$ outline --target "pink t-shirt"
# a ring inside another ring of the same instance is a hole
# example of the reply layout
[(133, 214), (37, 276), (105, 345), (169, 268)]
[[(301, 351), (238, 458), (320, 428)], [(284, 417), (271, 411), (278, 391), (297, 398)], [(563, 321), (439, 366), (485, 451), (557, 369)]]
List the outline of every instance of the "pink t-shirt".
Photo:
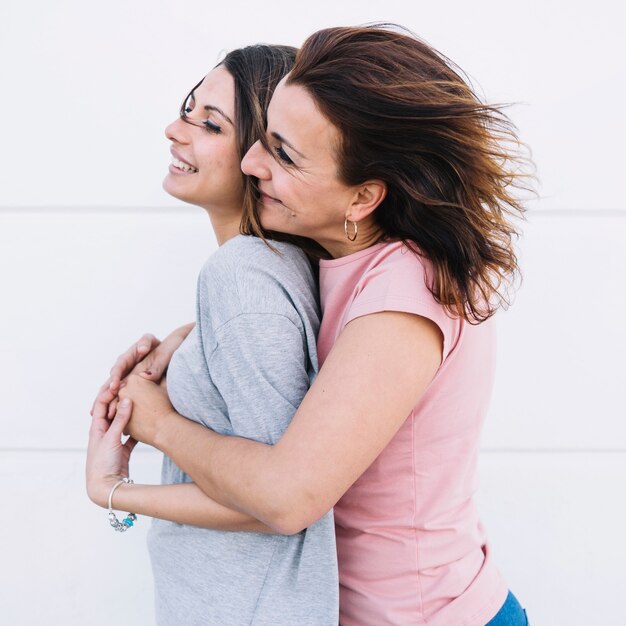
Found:
[(425, 280), (430, 266), (399, 242), (378, 244), (344, 258), (320, 261), (320, 284), (323, 319), (318, 340), (318, 352), (321, 366), (346, 323), (358, 317), (382, 311), (401, 311), (420, 315), (435, 322), (444, 338), (443, 361), (429, 387), (387, 447), (337, 503), (335, 510), (340, 587), (340, 626), (484, 626), (501, 609), (509, 589), (494, 564), (473, 499), (477, 486), (477, 462), (480, 432), (492, 388), (495, 354), (495, 333), (491, 319), (476, 326), (448, 316), (426, 286)]

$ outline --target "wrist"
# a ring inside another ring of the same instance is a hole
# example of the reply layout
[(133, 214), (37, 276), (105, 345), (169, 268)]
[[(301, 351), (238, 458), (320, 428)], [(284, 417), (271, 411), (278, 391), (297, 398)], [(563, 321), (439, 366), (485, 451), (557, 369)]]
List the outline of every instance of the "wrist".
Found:
[(119, 510), (122, 507), (113, 505), (113, 494), (124, 485), (132, 485), (134, 481), (127, 477), (115, 483), (110, 492), (108, 497), (109, 521), (110, 526), (116, 531), (120, 532), (124, 532), (133, 527), (138, 516), (134, 513), (130, 511), (122, 521), (119, 520), (113, 510), (114, 508)]
[(121, 475), (111, 475), (88, 483), (87, 489), (89, 498), (97, 505), (108, 510), (108, 501), (109, 495), (114, 486), (125, 477)]
[(197, 459), (201, 458), (206, 460), (211, 458), (215, 447), (224, 436), (220, 435), (209, 428), (185, 417), (172, 410), (167, 419), (162, 420), (162, 425), (155, 437), (154, 446), (170, 458), (182, 470), (193, 477), (195, 469), (204, 464), (198, 463)]
[(155, 424), (155, 428), (152, 434), (150, 444), (157, 449), (166, 454), (168, 449), (170, 449), (173, 441), (176, 437), (177, 427), (181, 420), (186, 420), (172, 408), (159, 419)]

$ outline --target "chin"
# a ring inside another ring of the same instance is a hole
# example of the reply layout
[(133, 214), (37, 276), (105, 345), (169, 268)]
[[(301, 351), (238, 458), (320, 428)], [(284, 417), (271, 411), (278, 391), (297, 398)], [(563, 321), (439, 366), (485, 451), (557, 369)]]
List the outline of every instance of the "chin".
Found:
[(262, 205), (260, 205), (258, 210), (259, 220), (261, 225), (265, 230), (288, 234), (296, 234), (291, 231), (289, 221), (281, 218), (275, 211), (269, 210)]
[(263, 219), (263, 216), (260, 216), (260, 224), (264, 230), (287, 234), (291, 234), (285, 223), (282, 223), (277, 220), (267, 219)]
[(189, 194), (189, 192), (175, 184), (175, 180), (173, 182), (168, 174), (163, 180), (162, 187), (166, 193), (175, 198), (188, 203), (195, 204), (193, 194)]

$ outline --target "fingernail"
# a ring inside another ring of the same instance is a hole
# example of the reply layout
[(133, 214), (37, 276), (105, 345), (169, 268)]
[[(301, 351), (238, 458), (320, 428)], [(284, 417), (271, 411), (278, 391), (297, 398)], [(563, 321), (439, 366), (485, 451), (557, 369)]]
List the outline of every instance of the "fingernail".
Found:
[(130, 399), (126, 398), (125, 398), (121, 400), (120, 405), (121, 408), (128, 408), (130, 405)]
[(142, 351), (147, 351), (149, 347), (148, 345), (144, 344), (140, 344), (138, 347), (139, 350)]

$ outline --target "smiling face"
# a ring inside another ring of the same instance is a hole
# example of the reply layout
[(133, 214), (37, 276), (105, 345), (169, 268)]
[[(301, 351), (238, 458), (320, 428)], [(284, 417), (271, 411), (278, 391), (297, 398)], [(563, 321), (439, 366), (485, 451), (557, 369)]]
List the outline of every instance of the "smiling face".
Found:
[(164, 190), (173, 196), (188, 203), (200, 206), (211, 211), (241, 211), (243, 186), (235, 125), (235, 88), (233, 76), (221, 66), (212, 70), (195, 90), (185, 104), (185, 116), (177, 119), (166, 127), (165, 134), (172, 143), (171, 147), (172, 161), (163, 183)]
[(344, 221), (347, 215), (354, 216), (354, 203), (359, 194), (359, 188), (344, 184), (338, 177), (337, 151), (340, 145), (340, 132), (320, 111), (313, 99), (303, 87), (286, 84), (284, 78), (276, 89), (268, 109), (267, 140), (274, 154), (269, 154), (259, 142), (253, 145), (243, 159), (242, 166), (244, 173), (258, 178), (261, 195), (258, 208), (261, 224), (265, 229), (309, 237), (315, 240), (335, 256), (333, 249), (345, 240)]

